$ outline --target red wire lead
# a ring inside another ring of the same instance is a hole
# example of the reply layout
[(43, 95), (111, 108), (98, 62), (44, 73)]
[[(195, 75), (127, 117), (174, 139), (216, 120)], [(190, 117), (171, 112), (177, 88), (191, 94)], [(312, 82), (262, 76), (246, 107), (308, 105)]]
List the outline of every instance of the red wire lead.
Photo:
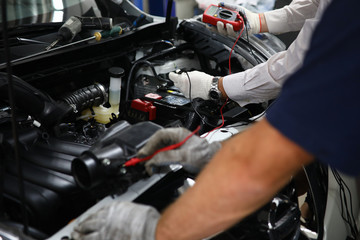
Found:
[(138, 157), (132, 158), (123, 165), (125, 167), (133, 166), (141, 162), (149, 160), (155, 156), (157, 154), (164, 151), (172, 150), (178, 148), (184, 144), (187, 140), (199, 131), (200, 127), (199, 125), (195, 130), (184, 139), (180, 142), (172, 145), (167, 146), (156, 151), (152, 154), (149, 156), (142, 158), (136, 158)]

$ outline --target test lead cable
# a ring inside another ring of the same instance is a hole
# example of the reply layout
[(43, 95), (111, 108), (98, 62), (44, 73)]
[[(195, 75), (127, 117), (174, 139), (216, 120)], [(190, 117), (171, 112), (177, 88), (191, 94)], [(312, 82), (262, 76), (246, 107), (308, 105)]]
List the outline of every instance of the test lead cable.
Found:
[(234, 49), (238, 41), (242, 35), (243, 32), (245, 27), (245, 23), (243, 26), (243, 27), (240, 32), (236, 40), (233, 45), (229, 54), (229, 76), (231, 73), (231, 56)]

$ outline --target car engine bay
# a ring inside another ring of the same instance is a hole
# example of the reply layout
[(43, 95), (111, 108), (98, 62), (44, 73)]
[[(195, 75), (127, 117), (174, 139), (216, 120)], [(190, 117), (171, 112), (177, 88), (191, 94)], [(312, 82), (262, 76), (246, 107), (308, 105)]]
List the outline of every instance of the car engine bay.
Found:
[[(98, 5), (102, 16), (112, 17), (115, 25), (121, 27), (123, 33), (100, 41), (89, 40), (97, 29), (84, 29), (69, 43), (63, 43), (49, 51), (43, 49), (55, 40), (59, 24), (23, 26), (16, 34), (9, 31), (11, 58), (11, 76), (13, 83), (13, 97), (8, 90), (9, 69), (4, 58), (0, 57), (0, 144), (2, 171), (2, 189), (1, 204), (4, 226), (20, 230), (25, 222), (29, 236), (35, 239), (47, 239), (105, 197), (122, 195), (137, 181), (149, 178), (142, 164), (125, 168), (124, 163), (134, 157), (138, 151), (157, 130), (168, 127), (184, 127), (192, 131), (200, 125), (199, 135), (205, 134), (220, 126), (240, 127), (250, 124), (262, 115), (272, 101), (241, 106), (230, 100), (222, 104), (210, 100), (186, 98), (168, 77), (169, 72), (177, 71), (186, 72), (197, 70), (216, 76), (229, 75), (230, 64), (232, 73), (244, 71), (264, 62), (275, 53), (285, 49), (283, 43), (271, 34), (243, 37), (234, 45), (235, 39), (223, 36), (208, 28), (198, 19), (179, 20), (175, 17), (160, 18), (146, 14), (135, 28), (134, 21), (144, 14), (127, 0), (117, 1), (107, 0)], [(300, 213), (292, 182), (268, 205), (233, 229), (232, 233), (245, 239), (299, 239)], [(169, 172), (144, 193), (137, 197), (135, 201), (152, 205), (161, 210), (179, 196), (179, 189), (186, 179), (195, 177), (180, 168)], [(6, 56), (6, 45), (3, 41), (0, 46), (1, 56)], [(228, 233), (212, 239), (233, 239)], [(269, 220), (274, 224), (273, 231), (268, 230)], [(12, 123), (16, 123), (15, 136)], [(317, 171), (322, 171), (320, 167), (316, 167)], [(283, 225), (275, 227), (278, 222)]]

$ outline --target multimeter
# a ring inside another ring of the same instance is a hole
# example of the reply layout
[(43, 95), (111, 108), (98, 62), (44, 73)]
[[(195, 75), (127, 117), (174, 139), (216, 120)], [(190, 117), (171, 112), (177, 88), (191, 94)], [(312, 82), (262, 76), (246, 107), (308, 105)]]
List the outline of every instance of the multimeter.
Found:
[(219, 21), (223, 22), (225, 27), (226, 27), (227, 22), (228, 23), (232, 25), (234, 30), (236, 31), (240, 31), (243, 27), (244, 22), (243, 19), (239, 13), (239, 12), (226, 8), (213, 4), (209, 5), (203, 14), (203, 17), (202, 22), (210, 24), (216, 26), (217, 22)]

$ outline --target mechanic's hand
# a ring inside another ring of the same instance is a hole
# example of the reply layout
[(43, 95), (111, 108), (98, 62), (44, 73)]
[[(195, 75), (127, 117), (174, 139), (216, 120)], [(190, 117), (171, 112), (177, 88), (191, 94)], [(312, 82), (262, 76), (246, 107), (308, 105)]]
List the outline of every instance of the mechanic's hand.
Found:
[(218, 32), (221, 34), (227, 36), (225, 35), (231, 36), (237, 38), (240, 33), (241, 32), (238, 32), (234, 30), (232, 25), (228, 23), (227, 22), (226, 27), (223, 22), (219, 21), (218, 20), (216, 27)]
[[(176, 149), (160, 152), (144, 164), (149, 174), (153, 174), (160, 167), (168, 166), (172, 164), (181, 164), (185, 170), (191, 173), (198, 173), (209, 161), (213, 156), (221, 147), (221, 143), (219, 142), (208, 143), (208, 141), (193, 134), (183, 145)], [(158, 131), (153, 135), (142, 149), (138, 153), (139, 158), (151, 155), (156, 151), (167, 146), (178, 143), (192, 133), (184, 128), (166, 128)]]
[(155, 232), (157, 223), (160, 217), (160, 215), (156, 209), (150, 206), (142, 205), (129, 202), (123, 202), (117, 201), (108, 205), (91, 215), (74, 228), (74, 230), (71, 235), (72, 239), (77, 240), (112, 240), (116, 239), (121, 240), (155, 240)]
[[(218, 5), (232, 10), (239, 11), (241, 15), (245, 18), (244, 20), (246, 24), (247, 31), (249, 35), (259, 33), (261, 28), (259, 14), (251, 11), (239, 5), (237, 5), (226, 3), (221, 3)], [(217, 29), (221, 34), (236, 37), (238, 37), (239, 33), (240, 32), (235, 32), (232, 25), (230, 24), (226, 24), (226, 28), (222, 22), (218, 21), (217, 24)]]
[(182, 93), (188, 98), (190, 97), (190, 91), (191, 93), (191, 98), (194, 98), (199, 97), (205, 100), (211, 99), (209, 97), (209, 91), (211, 87), (211, 83), (213, 78), (214, 77), (203, 72), (197, 71), (192, 71), (190, 72), (183, 72), (179, 74), (174, 72), (170, 72), (169, 74), (169, 78), (173, 81), (175, 86), (179, 88)]

